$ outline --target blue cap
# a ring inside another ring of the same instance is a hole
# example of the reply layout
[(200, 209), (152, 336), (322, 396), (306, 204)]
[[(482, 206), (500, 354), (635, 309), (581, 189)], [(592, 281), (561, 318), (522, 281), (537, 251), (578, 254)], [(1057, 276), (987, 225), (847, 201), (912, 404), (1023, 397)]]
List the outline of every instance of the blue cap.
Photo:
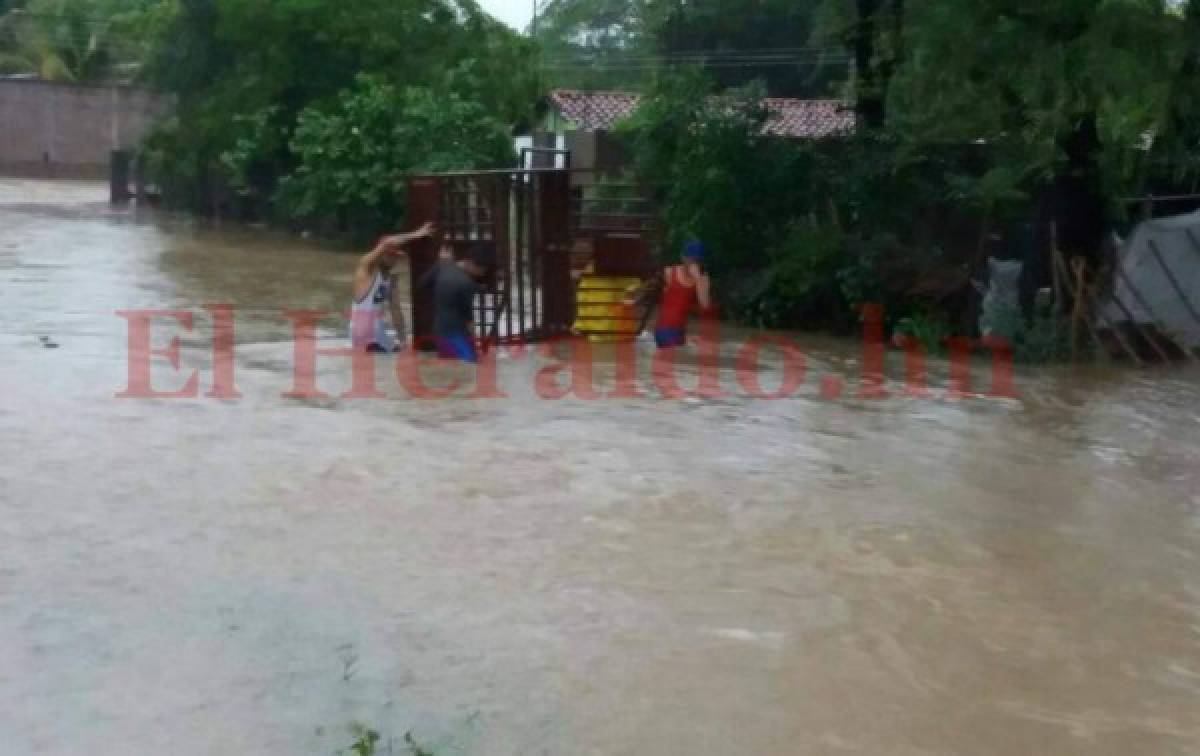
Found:
[(685, 243), (682, 255), (683, 258), (693, 260), (699, 262), (703, 261), (706, 252), (704, 244), (698, 240), (692, 239)]

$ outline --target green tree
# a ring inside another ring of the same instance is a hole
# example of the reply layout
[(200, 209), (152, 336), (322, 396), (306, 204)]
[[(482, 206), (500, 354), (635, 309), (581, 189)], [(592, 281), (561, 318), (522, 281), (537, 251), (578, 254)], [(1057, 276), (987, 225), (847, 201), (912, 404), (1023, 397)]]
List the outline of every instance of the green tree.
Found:
[(809, 168), (809, 152), (795, 142), (767, 137), (762, 130), (768, 115), (763, 99), (765, 92), (761, 84), (728, 90), (719, 96), (707, 96), (712, 84), (698, 71), (658, 76), (640, 109), (620, 127), (635, 156), (637, 172), (647, 184), (657, 187), (667, 232), (667, 249), (676, 249), (689, 237), (702, 238), (717, 251), (712, 260), (718, 274), (762, 265), (765, 251), (799, 208), (811, 206), (810, 185), (805, 179)]
[(0, 16), (0, 73), (28, 73), (50, 81), (75, 82), (99, 82), (119, 76), (122, 65), (135, 65), (141, 56), (134, 34), (137, 19), (151, 4), (150, 0), (32, 0)]
[(586, 89), (614, 89), (641, 90), (654, 65), (655, 39), (655, 5), (644, 0), (551, 0), (542, 5), (536, 20), (535, 36), (541, 48), (541, 65), (545, 72), (547, 86)]
[(178, 96), (177, 115), (153, 139), (153, 161), (163, 172), (159, 179), (170, 187), (199, 187), (199, 193), (172, 192), (186, 203), (205, 206), (224, 183), (260, 200), (276, 196), (280, 180), (293, 174), (304, 162), (295, 141), (302, 114), (335, 112), (363, 73), (399, 96), (414, 87), (445, 93), (448, 99), (477, 104), (489, 123), (498, 122), (510, 130), (532, 120), (537, 91), (534, 46), (481, 11), (471, 0), (347, 0), (337, 3), (298, 0), (252, 3), (241, 0), (175, 0), (170, 14), (157, 25), (146, 71), (148, 81)]
[(339, 221), (367, 234), (397, 225), (404, 213), (404, 177), (412, 173), (476, 168), (481, 169), (511, 165), (514, 159), (512, 141), (504, 124), (489, 114), (481, 104), (423, 88), (409, 88), (401, 92), (379, 79), (364, 75), (329, 108), (311, 107), (301, 112), (290, 146), (299, 161), (296, 168), (280, 185), (280, 199), (289, 216), (297, 218), (336, 217)]
[(1177, 9), (1181, 20), (1178, 26), (1180, 40), (1177, 59), (1170, 73), (1169, 90), (1160, 128), (1157, 131), (1153, 155), (1157, 165), (1148, 169), (1150, 173), (1163, 175), (1176, 182), (1190, 182), (1193, 186), (1200, 177), (1200, 1), (1188, 0)]
[(554, 86), (644, 89), (660, 69), (693, 66), (705, 69), (714, 91), (761, 80), (771, 95), (797, 97), (830, 95), (847, 74), (845, 55), (837, 43), (822, 39), (825, 5), (821, 0), (699, 0), (660, 2), (645, 0), (553, 0), (544, 4), (537, 25), (537, 37), (543, 48), (549, 83)]
[(656, 29), (657, 51), (669, 61), (685, 55), (706, 68), (716, 88), (722, 89), (761, 81), (772, 97), (826, 97), (847, 74), (843, 51), (820, 39), (819, 31), (823, 4), (820, 0), (682, 0), (663, 4), (665, 9)]
[(903, 61), (904, 40), (905, 0), (855, 0), (853, 22), (845, 30), (845, 38), (853, 54), (855, 63), (854, 86), (856, 111), (862, 128), (874, 130), (882, 129), (886, 122), (886, 103), (892, 77)]
[(1067, 245), (1081, 252), (1095, 252), (1106, 226), (1107, 203), (1131, 187), (1130, 160), (1157, 126), (1166, 103), (1170, 79), (1165, 75), (1177, 44), (1176, 21), (1162, 0), (1061, 0), (1033, 5), (1015, 0), (975, 0), (959, 3), (910, 0), (907, 14), (904, 64), (898, 69), (890, 89), (887, 125), (903, 144), (902, 156), (917, 159), (942, 145), (984, 144), (991, 168), (965, 193), (986, 204), (1000, 197), (1034, 196), (1052, 186), (1056, 218)]

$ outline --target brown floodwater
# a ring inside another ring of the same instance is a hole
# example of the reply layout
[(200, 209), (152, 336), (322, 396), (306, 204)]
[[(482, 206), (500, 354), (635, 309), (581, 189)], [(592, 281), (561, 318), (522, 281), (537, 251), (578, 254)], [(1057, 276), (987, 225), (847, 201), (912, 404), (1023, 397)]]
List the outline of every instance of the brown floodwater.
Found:
[[(845, 374), (852, 397), (859, 356), (854, 344), (800, 335), (809, 375), (794, 397), (772, 402), (746, 397), (729, 374), (725, 399), (661, 400), (643, 371), (647, 398), (544, 400), (533, 388), (547, 356), (503, 356), (499, 375), (508, 399), (417, 400), (405, 393), (379, 357), (381, 400), (337, 398), (350, 385), (345, 360), (321, 357), (318, 380), (330, 399), (289, 399), (294, 351), (283, 309), (344, 309), (353, 256), (293, 237), (105, 206), (102, 186), (0, 180), (0, 752), (48, 754), (331, 754), (350, 745), (353, 721), (398, 740), (407, 732), (438, 754), (1187, 754), (1200, 749), (1200, 372), (1190, 365), (1139, 370), (1105, 366), (1017, 371), (1018, 399), (945, 399), (945, 365), (932, 365), (933, 398), (822, 399), (820, 376)], [(174, 389), (199, 368), (201, 397), (175, 400), (117, 398), (127, 380), (127, 324), (117, 310), (193, 309), (194, 332), (156, 320), (155, 347), (181, 336), (180, 373), (155, 357), (155, 388)], [(201, 305), (236, 305), (236, 401), (203, 398), (211, 383), (208, 318)], [(322, 320), (322, 347), (339, 345), (345, 320)], [(763, 386), (780, 384), (778, 359), (764, 357)], [(729, 333), (721, 357), (728, 368), (745, 333)], [(437, 365), (425, 371), (431, 385), (459, 374)], [(611, 373), (601, 354), (597, 383)]]

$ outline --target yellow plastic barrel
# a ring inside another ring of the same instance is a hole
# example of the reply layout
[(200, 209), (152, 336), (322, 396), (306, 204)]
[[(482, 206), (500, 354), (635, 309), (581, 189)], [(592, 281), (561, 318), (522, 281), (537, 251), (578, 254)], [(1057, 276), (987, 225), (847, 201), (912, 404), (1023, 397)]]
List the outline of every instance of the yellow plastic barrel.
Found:
[(630, 291), (641, 285), (641, 279), (634, 277), (605, 276), (586, 272), (581, 278), (577, 289), (575, 330), (593, 342), (604, 343), (631, 341), (637, 338), (640, 321), (640, 315), (636, 307), (624, 303)]

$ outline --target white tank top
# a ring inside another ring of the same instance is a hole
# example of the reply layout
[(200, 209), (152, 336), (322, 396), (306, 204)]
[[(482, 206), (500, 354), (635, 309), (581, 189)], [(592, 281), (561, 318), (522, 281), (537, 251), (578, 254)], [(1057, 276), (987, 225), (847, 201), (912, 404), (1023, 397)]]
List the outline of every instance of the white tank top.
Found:
[(388, 327), (388, 316), (391, 286), (390, 278), (385, 278), (380, 272), (376, 272), (372, 285), (364, 297), (353, 303), (350, 327), (350, 335), (353, 348), (365, 348), (373, 344), (387, 351), (394, 351), (396, 344), (395, 338)]

